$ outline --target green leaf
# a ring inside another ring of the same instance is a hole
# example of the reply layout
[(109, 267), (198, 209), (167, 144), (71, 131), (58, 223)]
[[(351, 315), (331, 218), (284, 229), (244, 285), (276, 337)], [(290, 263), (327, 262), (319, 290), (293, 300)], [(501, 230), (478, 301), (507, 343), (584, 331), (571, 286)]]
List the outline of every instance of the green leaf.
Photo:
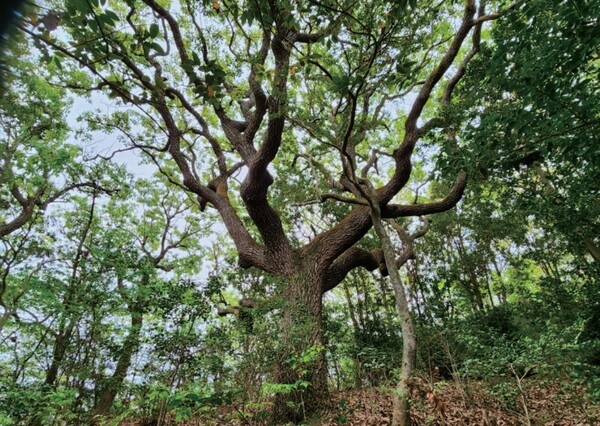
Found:
[(340, 94), (344, 95), (348, 93), (350, 84), (350, 77), (347, 75), (333, 75), (332, 78), (332, 90)]
[(160, 54), (165, 54), (165, 52), (162, 46), (159, 44), (155, 42), (152, 42), (150, 45), (152, 49), (153, 49), (159, 53)]
[(195, 392), (188, 392), (185, 396), (186, 399), (196, 402), (199, 402), (201, 399), (199, 395)]
[(149, 33), (149, 34), (151, 38), (155, 38), (158, 36), (160, 29), (158, 24), (154, 23), (150, 26)]
[(66, 0), (65, 6), (67, 7), (71, 7), (78, 11), (83, 13), (91, 10), (90, 7), (90, 3), (86, 0)]

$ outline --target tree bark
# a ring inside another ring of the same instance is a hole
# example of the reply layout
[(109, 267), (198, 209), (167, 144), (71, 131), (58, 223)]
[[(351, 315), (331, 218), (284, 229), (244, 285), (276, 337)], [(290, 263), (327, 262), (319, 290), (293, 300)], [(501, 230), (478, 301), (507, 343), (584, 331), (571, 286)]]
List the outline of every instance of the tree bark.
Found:
[(589, 236), (585, 235), (582, 235), (582, 239), (585, 245), (592, 257), (595, 261), (600, 263), (600, 249)]
[[(410, 426), (410, 397), (412, 390), (412, 377), (414, 372), (416, 355), (416, 337), (408, 300), (399, 272), (394, 248), (382, 221), (380, 208), (371, 187), (369, 201), (371, 208), (371, 216), (374, 229), (381, 242), (384, 258), (395, 295), (397, 309), (400, 314), (403, 345), (403, 352), (400, 379), (397, 385), (393, 401), (393, 411), (392, 426)], [(405, 250), (412, 251), (412, 247), (406, 247)]]
[(138, 310), (134, 309), (131, 313), (131, 324), (129, 332), (121, 349), (114, 372), (110, 378), (100, 385), (100, 391), (93, 410), (92, 420), (92, 424), (97, 424), (97, 419), (108, 415), (117, 394), (120, 389), (129, 369), (133, 355), (137, 350), (139, 346), (139, 339), (143, 322), (143, 314)]
[(405, 291), (398, 272), (398, 281), (393, 283), (394, 292), (396, 297), (396, 306), (400, 315), (402, 326), (403, 350), (402, 365), (400, 379), (397, 385), (393, 403), (393, 413), (392, 426), (410, 426), (410, 398), (412, 390), (412, 377), (415, 369), (416, 349), (416, 335)]
[(277, 355), (274, 378), (276, 384), (283, 389), (275, 395), (270, 424), (283, 424), (308, 420), (310, 416), (316, 416), (327, 407), (329, 396), (322, 324), (322, 280), (311, 265), (301, 267), (299, 273), (290, 279), (290, 283), (283, 295), (282, 317), (280, 321), (280, 344)]

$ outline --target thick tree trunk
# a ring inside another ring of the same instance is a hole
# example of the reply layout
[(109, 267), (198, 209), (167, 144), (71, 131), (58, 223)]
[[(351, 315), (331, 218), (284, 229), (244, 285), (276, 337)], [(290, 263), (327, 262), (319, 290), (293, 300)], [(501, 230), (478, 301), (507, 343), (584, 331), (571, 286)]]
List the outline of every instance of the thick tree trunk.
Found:
[(302, 267), (299, 274), (292, 278), (289, 286), (284, 294), (280, 334), (280, 343), (275, 370), (275, 381), (282, 391), (276, 393), (273, 406), (271, 424), (296, 423), (316, 417), (328, 404), (329, 396), (322, 324), (322, 302), (321, 279), (314, 270), (314, 266)]

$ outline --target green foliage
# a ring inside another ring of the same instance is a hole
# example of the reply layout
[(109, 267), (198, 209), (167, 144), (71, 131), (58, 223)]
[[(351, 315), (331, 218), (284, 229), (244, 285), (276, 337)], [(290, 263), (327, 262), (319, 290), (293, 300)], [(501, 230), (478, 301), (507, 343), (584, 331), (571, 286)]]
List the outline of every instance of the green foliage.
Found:
[(531, 1), (521, 5), (511, 12), (502, 23), (494, 26), (491, 39), (468, 71), (461, 94), (461, 104), (454, 109), (467, 117), (470, 123), (462, 134), (459, 146), (444, 145), (440, 160), (453, 169), (462, 168), (470, 170), (473, 177), (486, 180), (522, 214), (533, 218), (546, 229), (556, 229), (568, 239), (578, 253), (585, 253), (598, 234), (598, 192), (595, 184), (600, 175), (597, 145), (599, 91), (597, 50), (600, 44), (595, 22), (598, 11), (598, 2)]
[(193, 417), (197, 419), (199, 417), (201, 418), (203, 414), (210, 414), (212, 409), (223, 405), (230, 405), (234, 400), (236, 396), (241, 391), (231, 391), (207, 393), (200, 393), (192, 391), (184, 391), (179, 390), (167, 398), (167, 409), (171, 412), (175, 414), (175, 421), (179, 422), (189, 420)]
[(207, 387), (201, 387), (190, 385), (174, 390), (162, 384), (158, 384), (151, 386), (145, 386), (145, 394), (143, 399), (131, 409), (130, 416), (135, 417), (143, 421), (163, 421), (168, 418), (176, 422), (181, 422), (193, 419), (204, 419), (208, 422), (214, 416), (217, 408), (225, 405), (229, 405), (236, 401), (242, 391), (236, 390), (230, 390), (219, 392), (212, 391)]
[(51, 390), (45, 389), (36, 385), (31, 386), (17, 385), (2, 381), (0, 384), (0, 407), (2, 407), (0, 414), (0, 420), (4, 421), (2, 425), (23, 424), (29, 420), (39, 417), (43, 419), (42, 424), (47, 425), (54, 424), (54, 422), (63, 422), (67, 423), (75, 421), (78, 417), (76, 412), (77, 408), (76, 400), (77, 396), (77, 392), (73, 389), (61, 387)]
[(396, 316), (392, 291), (385, 288), (386, 282), (379, 283), (362, 274), (358, 274), (343, 285), (349, 292), (343, 296), (343, 291), (335, 294), (342, 299), (335, 302), (331, 301), (326, 307), (326, 319), (325, 328), (329, 362), (333, 365), (336, 372), (335, 383), (338, 388), (351, 388), (355, 386), (379, 386), (393, 379), (401, 363), (402, 341), (399, 331), (400, 325)]
[[(534, 376), (538, 379), (552, 380), (558, 377), (569, 376), (577, 379), (576, 383), (587, 385), (592, 397), (594, 393), (593, 383), (597, 380), (597, 368), (588, 362), (590, 347), (577, 341), (583, 327), (581, 321), (569, 324), (564, 317), (555, 316), (550, 308), (541, 303), (521, 303), (514, 305), (508, 305), (485, 312), (476, 313), (463, 319), (457, 320), (428, 338), (426, 336), (434, 330), (426, 328), (420, 331), (422, 345), (420, 346), (421, 360), (430, 370), (433, 377), (454, 378), (461, 381), (482, 380), (490, 384), (489, 391), (508, 403), (515, 403), (515, 396), (519, 392), (514, 381), (516, 377), (520, 378)], [(542, 318), (540, 312), (546, 313)]]
[[(245, 228), (244, 241), (255, 239), (251, 251), (266, 256), (277, 247), (259, 245), (269, 237), (248, 214), (253, 199), (239, 194), (254, 162), (244, 158), (231, 130), (248, 140), (247, 151), (267, 151), (277, 119), (287, 119), (269, 171), (275, 178), (263, 195), (276, 212), (296, 256), (302, 246), (347, 217), (356, 206), (335, 199), (357, 194), (344, 172), (349, 166), (380, 187), (394, 172), (399, 143), (407, 134), (404, 102), (413, 99), (446, 50), (463, 3), (438, 1), (308, 2), (212, 1), (66, 0), (52, 3), (62, 14), (58, 25), (45, 16), (23, 16), (23, 25), (36, 47), (17, 41), (6, 63), (14, 68), (0, 102), (0, 228), (16, 219), (30, 198), (32, 216), (2, 237), (0, 256), (0, 423), (18, 424), (34, 414), (48, 424), (89, 422), (93, 416), (114, 424), (128, 416), (159, 422), (209, 421), (219, 406), (236, 406), (243, 421), (264, 421), (268, 397), (282, 394), (296, 413), (304, 409), (301, 397), (311, 392), (310, 370), (325, 353), (336, 389), (386, 384), (397, 379), (402, 340), (392, 292), (385, 280), (357, 270), (327, 297), (323, 313), (325, 344), (311, 345), (315, 324), (306, 307), (287, 302), (291, 271), (270, 276), (252, 268), (239, 271), (235, 250), (216, 221), (215, 204), (198, 215), (199, 187), (222, 178), (228, 179), (227, 232), (239, 221)], [(444, 197), (459, 168), (469, 171), (471, 181), (459, 209), (434, 217), (427, 235), (415, 243), (416, 255), (402, 271), (418, 328), (420, 369), (435, 379), (482, 380), (510, 409), (520, 391), (514, 377), (572, 377), (598, 399), (600, 354), (599, 267), (592, 248), (599, 244), (598, 141), (599, 106), (597, 18), (600, 14), (598, 1), (521, 1), (484, 35), (482, 46), (449, 104), (431, 105), (443, 94), (434, 92), (418, 125), (426, 124), (428, 144), (419, 150), (407, 188), (392, 200), (412, 205)], [(161, 176), (135, 180), (116, 162), (83, 162), (84, 145), (73, 137), (66, 115), (73, 106), (69, 96), (89, 96), (108, 112), (89, 111), (82, 116), (81, 140), (114, 139), (125, 152), (134, 148)], [(319, 35), (310, 42), (261, 50), (264, 42), (294, 31)], [(243, 296), (256, 300), (258, 306), (237, 312), (252, 322), (214, 315), (218, 308), (233, 308)], [(291, 371), (288, 382), (275, 383), (272, 366), (278, 362)], [(373, 251), (379, 244), (369, 233), (355, 247)], [(350, 413), (342, 400), (337, 421), (345, 423)], [(277, 48), (290, 53), (281, 69)], [(402, 225), (412, 231), (417, 225), (407, 220)], [(109, 407), (96, 406), (105, 395)], [(303, 259), (312, 267), (319, 259)]]

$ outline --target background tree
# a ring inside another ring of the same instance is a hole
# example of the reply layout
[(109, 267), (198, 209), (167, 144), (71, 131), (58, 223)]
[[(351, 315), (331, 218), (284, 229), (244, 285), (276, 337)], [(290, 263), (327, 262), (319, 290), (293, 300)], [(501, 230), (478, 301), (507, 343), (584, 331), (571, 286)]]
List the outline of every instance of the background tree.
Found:
[(461, 95), (471, 120), (456, 146), (446, 146), (447, 161), (464, 167), (468, 161), (474, 170), (473, 176), (488, 180), (494, 189), (515, 200), (514, 209), (532, 215), (538, 224), (548, 231), (552, 228), (559, 229), (572, 243), (576, 254), (588, 252), (594, 260), (599, 261), (598, 189), (596, 183), (599, 177), (597, 141), (599, 84), (597, 51), (599, 43), (595, 18), (600, 6), (594, 0), (577, 4), (531, 1), (522, 5), (507, 17), (505, 25), (494, 27), (490, 46), (483, 50), (471, 68)]
[(11, 45), (4, 63), (13, 69), (9, 77), (3, 81), (3, 92), (0, 103), (0, 238), (3, 249), (0, 255), (2, 279), (0, 286), (0, 305), (2, 309), (0, 321), (0, 331), (9, 318), (19, 310), (19, 300), (28, 289), (32, 279), (39, 271), (40, 265), (27, 264), (28, 257), (35, 259), (46, 256), (52, 245), (52, 235), (43, 229), (47, 223), (42, 215), (54, 202), (63, 200), (70, 192), (86, 192), (102, 191), (111, 193), (117, 189), (112, 179), (118, 168), (104, 162), (86, 161), (83, 157), (82, 147), (68, 140), (71, 133), (66, 121), (67, 112), (71, 105), (66, 91), (48, 82), (45, 74), (37, 71), (37, 66), (25, 56), (28, 46), (24, 41), (15, 40)]
[[(599, 195), (596, 183), (600, 177), (597, 143), (599, 81), (597, 52), (599, 44), (596, 18), (600, 5), (593, 0), (576, 4), (555, 2), (530, 1), (525, 3), (506, 16), (505, 25), (494, 27), (491, 42), (472, 64), (463, 89), (459, 89), (463, 104), (472, 106), (466, 109), (470, 121), (457, 144), (445, 146), (441, 158), (454, 170), (471, 166), (473, 178), (482, 182), (474, 188), (473, 197), (490, 198), (490, 194), (511, 213), (498, 215), (499, 222), (511, 215), (521, 217), (521, 224), (515, 224), (522, 234), (511, 236), (517, 244), (525, 244), (533, 259), (556, 289), (564, 289), (565, 282), (574, 278), (563, 264), (566, 256), (574, 256), (581, 272), (576, 288), (587, 288), (582, 292), (556, 294), (557, 298), (584, 297), (583, 308), (575, 317), (582, 315), (589, 324), (597, 322), (598, 294), (593, 285), (598, 269)], [(516, 263), (518, 269), (530, 269), (525, 263)]]
[[(84, 177), (82, 169), (77, 169), (74, 161), (80, 151), (77, 147), (65, 143), (68, 130), (65, 120), (65, 113), (69, 105), (65, 92), (48, 84), (45, 79), (34, 72), (35, 64), (21, 60), (12, 63), (16, 70), (10, 81), (5, 82), (7, 90), (0, 99), (2, 109), (0, 143), (1, 154), (0, 171), (2, 214), (0, 221), (0, 237), (4, 237), (18, 229), (42, 211), (53, 201), (59, 198), (71, 189), (83, 186), (83, 182), (77, 180)], [(71, 170), (65, 169), (68, 163)]]
[(172, 308), (187, 298), (198, 316), (206, 316), (208, 302), (201, 293), (179, 282), (184, 281), (197, 257), (193, 254), (182, 260), (181, 252), (185, 247), (198, 249), (196, 238), (203, 229), (196, 226), (203, 222), (196, 219), (187, 224), (184, 219), (191, 219), (189, 199), (174, 196), (172, 189), (157, 181), (136, 183), (132, 200), (72, 197), (67, 211), (53, 213), (53, 227), (61, 227), (64, 232), (55, 234), (52, 252), (31, 255), (24, 263), (39, 262), (44, 265), (30, 274), (30, 290), (21, 301), (15, 320), (5, 328), (5, 342), (15, 341), (15, 353), (7, 346), (2, 353), (15, 367), (5, 383), (13, 405), (19, 408), (28, 397), (38, 400), (26, 413), (12, 412), (17, 420), (27, 419), (32, 424), (44, 424), (55, 415), (53, 402), (62, 395), (65, 412), (82, 421), (97, 422), (109, 415), (117, 394), (125, 389), (136, 355), (148, 337), (143, 331), (145, 319), (167, 308), (161, 295), (172, 287), (173, 296), (168, 298)]

